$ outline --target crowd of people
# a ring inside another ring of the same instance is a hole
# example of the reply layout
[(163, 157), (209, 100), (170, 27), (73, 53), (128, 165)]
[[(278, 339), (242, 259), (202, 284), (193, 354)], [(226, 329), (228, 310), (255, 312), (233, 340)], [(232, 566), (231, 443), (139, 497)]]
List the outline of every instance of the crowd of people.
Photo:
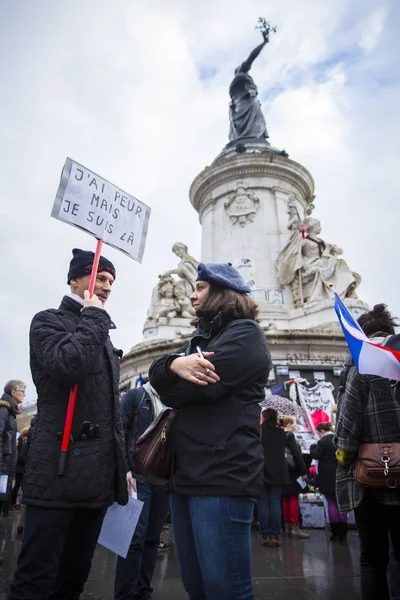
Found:
[[(191, 302), (196, 314), (195, 332), (179, 351), (154, 360), (144, 386), (130, 390), (119, 401), (119, 358), (123, 354), (112, 345), (108, 332), (115, 327), (105, 307), (116, 277), (115, 265), (101, 256), (92, 297), (88, 291), (94, 257), (92, 253), (74, 248), (67, 279), (71, 291), (64, 296), (58, 309), (47, 309), (34, 316), (30, 330), (30, 365), (38, 399), (38, 413), (31, 427), (17, 436), (17, 416), (27, 388), (21, 380), (8, 381), (0, 401), (0, 510), (3, 516), (19, 508), (20, 488), (25, 509), (21, 550), (7, 600), (78, 600), (85, 585), (105, 513), (113, 501), (125, 506), (133, 490), (144, 505), (126, 557), (117, 557), (114, 591), (115, 600), (149, 600), (152, 596), (152, 579), (163, 527), (170, 512), (177, 555), (183, 584), (190, 600), (253, 600), (251, 530), (256, 514), (264, 547), (279, 548), (281, 535), (306, 540), (310, 535), (300, 527), (299, 494), (310, 479), (310, 460), (318, 461), (315, 485), (327, 500), (332, 542), (346, 541), (348, 513), (354, 510), (361, 546), (361, 583), (363, 600), (400, 598), (400, 474), (391, 466), (400, 463), (400, 392), (398, 383), (372, 375), (359, 375), (351, 358), (345, 364), (340, 380), (336, 428), (324, 421), (316, 427), (319, 439), (305, 456), (296, 439), (296, 420), (269, 408), (259, 413), (272, 363), (265, 335), (257, 321), (258, 309), (242, 276), (230, 263), (200, 263)], [(176, 411), (172, 432), (174, 449), (171, 477), (168, 484), (153, 485), (137, 472), (133, 454), (138, 439), (167, 406)], [(396, 323), (383, 304), (358, 318), (363, 331), (377, 343), (400, 351), (400, 335), (395, 334)], [(387, 447), (386, 481), (372, 488), (357, 474), (367, 445)], [(60, 463), (61, 446), (71, 387), (79, 385), (66, 463)]]

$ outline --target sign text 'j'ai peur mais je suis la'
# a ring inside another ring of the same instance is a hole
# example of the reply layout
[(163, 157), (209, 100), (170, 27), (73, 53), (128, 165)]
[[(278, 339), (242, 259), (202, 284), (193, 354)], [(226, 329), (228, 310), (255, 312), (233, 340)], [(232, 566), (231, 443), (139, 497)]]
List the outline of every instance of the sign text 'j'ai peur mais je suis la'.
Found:
[(105, 243), (120, 250), (138, 262), (142, 262), (151, 209), (145, 204), (98, 175), (68, 157), (63, 169), (59, 186), (51, 215), (53, 217), (85, 230)]

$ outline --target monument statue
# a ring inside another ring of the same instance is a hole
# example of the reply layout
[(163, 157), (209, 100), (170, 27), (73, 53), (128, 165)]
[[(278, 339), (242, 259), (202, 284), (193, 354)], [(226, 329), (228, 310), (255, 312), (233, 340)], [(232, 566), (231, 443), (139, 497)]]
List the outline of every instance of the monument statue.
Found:
[(272, 28), (263, 18), (260, 18), (258, 27), (261, 31), (263, 36), (263, 42), (252, 51), (246, 61), (235, 69), (235, 77), (230, 85), (229, 92), (231, 100), (230, 105), (230, 130), (229, 137), (230, 141), (238, 140), (242, 138), (269, 138), (265, 121), (258, 98), (258, 91), (257, 87), (249, 73), (254, 61), (259, 55), (264, 47), (269, 41), (269, 35), (271, 31), (276, 31), (276, 27)]
[(178, 242), (173, 245), (172, 250), (177, 257), (181, 258), (177, 268), (167, 272), (164, 276), (175, 274), (181, 278), (182, 282), (181, 282), (184, 287), (186, 295), (189, 296), (193, 293), (195, 287), (195, 283), (197, 275), (197, 267), (199, 263), (198, 261), (188, 254), (188, 248), (185, 244)]
[(188, 319), (194, 319), (195, 312), (189, 299), (194, 290), (197, 271), (198, 261), (189, 255), (187, 246), (182, 243), (175, 243), (172, 248), (173, 252), (181, 259), (176, 269), (170, 270), (159, 276), (159, 281), (153, 290), (152, 294), (151, 303), (147, 315), (147, 322), (152, 321), (156, 324), (168, 324), (170, 319), (178, 317)]
[(317, 302), (333, 296), (328, 284), (333, 284), (334, 288), (342, 298), (358, 298), (355, 291), (361, 280), (360, 276), (350, 270), (346, 262), (340, 257), (344, 251), (335, 245), (326, 243), (319, 236), (321, 229), (320, 221), (314, 218), (308, 217), (302, 222), (298, 213), (294, 200), (290, 199), (288, 203), (288, 209), (289, 219), (288, 228), (291, 232), (290, 240), (278, 257), (277, 264), (279, 281), (282, 286), (290, 286), (295, 306), (297, 307)]

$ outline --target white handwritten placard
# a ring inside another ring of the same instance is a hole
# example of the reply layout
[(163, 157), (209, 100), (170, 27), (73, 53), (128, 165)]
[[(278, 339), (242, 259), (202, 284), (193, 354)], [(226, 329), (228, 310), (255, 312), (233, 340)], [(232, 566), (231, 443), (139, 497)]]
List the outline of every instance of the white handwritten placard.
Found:
[(126, 558), (132, 539), (135, 530), (143, 507), (143, 502), (138, 500), (137, 498), (129, 497), (128, 505), (122, 506), (115, 503), (108, 509), (104, 519), (101, 531), (97, 542), (120, 556)]
[(120, 250), (138, 262), (142, 262), (146, 239), (151, 209), (145, 204), (87, 168), (67, 157), (63, 170), (59, 186), (51, 215), (52, 217), (83, 229), (105, 243)]

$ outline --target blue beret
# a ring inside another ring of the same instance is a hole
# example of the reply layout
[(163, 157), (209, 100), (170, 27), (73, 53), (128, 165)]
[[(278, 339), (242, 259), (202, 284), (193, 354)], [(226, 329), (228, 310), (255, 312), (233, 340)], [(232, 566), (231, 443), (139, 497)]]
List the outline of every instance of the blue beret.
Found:
[(198, 266), (198, 270), (197, 281), (203, 281), (229, 288), (240, 293), (250, 293), (251, 290), (237, 269), (230, 263), (200, 263)]

